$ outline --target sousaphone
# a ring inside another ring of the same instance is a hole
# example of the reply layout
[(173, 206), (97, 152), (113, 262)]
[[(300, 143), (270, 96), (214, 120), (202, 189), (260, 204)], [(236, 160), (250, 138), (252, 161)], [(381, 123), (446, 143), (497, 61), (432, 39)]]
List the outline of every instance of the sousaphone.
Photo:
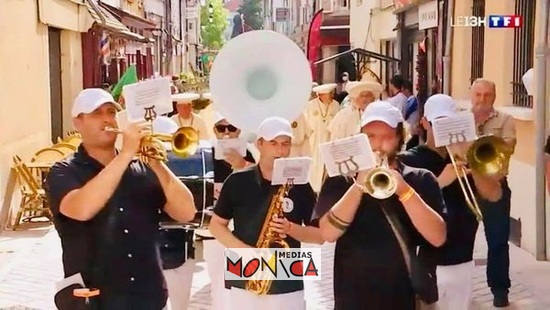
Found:
[(217, 55), (213, 63), (210, 75), (210, 89), (214, 109), (221, 113), (229, 122), (245, 131), (254, 133), (265, 118), (273, 116), (283, 117), (291, 122), (295, 121), (308, 103), (311, 91), (312, 79), (309, 63), (303, 51), (291, 40), (285, 36), (276, 32), (264, 30), (258, 30), (243, 33), (227, 42)]

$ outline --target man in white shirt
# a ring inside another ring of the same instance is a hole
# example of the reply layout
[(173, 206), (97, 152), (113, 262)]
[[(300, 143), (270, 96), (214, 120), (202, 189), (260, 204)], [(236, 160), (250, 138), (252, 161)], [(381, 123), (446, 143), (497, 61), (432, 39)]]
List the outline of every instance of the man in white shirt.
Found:
[(330, 141), (333, 141), (351, 136), (360, 132), (360, 123), (363, 110), (367, 107), (367, 105), (375, 101), (380, 95), (382, 91), (382, 85), (373, 81), (354, 81), (347, 83), (346, 90), (350, 97), (350, 104), (339, 111), (329, 124), (328, 129), (330, 133)]
[(305, 111), (305, 116), (312, 129), (312, 133), (309, 140), (311, 145), (313, 163), (312, 164), (310, 183), (314, 191), (318, 192), (321, 187), (324, 170), (324, 166), (319, 149), (319, 145), (329, 141), (329, 132), (327, 128), (329, 123), (340, 109), (339, 103), (333, 99), (333, 93), (337, 86), (336, 84), (323, 84), (313, 88), (313, 91), (318, 94), (318, 97), (310, 101), (307, 105)]
[(179, 93), (172, 95), (172, 101), (176, 102), (176, 106), (177, 114), (173, 115), (171, 118), (177, 123), (179, 127), (185, 126), (194, 128), (198, 131), (200, 140), (209, 140), (209, 132), (206, 125), (205, 121), (197, 114), (193, 112), (192, 101), (200, 98), (200, 95), (196, 93)]

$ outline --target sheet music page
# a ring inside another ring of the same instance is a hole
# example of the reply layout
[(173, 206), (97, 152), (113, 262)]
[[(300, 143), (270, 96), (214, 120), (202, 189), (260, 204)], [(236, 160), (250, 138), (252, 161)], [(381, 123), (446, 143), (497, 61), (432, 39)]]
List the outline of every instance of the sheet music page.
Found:
[(215, 160), (223, 160), (225, 157), (225, 152), (230, 149), (237, 151), (240, 155), (244, 157), (246, 156), (247, 144), (244, 139), (236, 138), (230, 139), (220, 139), (216, 140), (216, 145)]
[(358, 171), (368, 169), (374, 167), (376, 164), (376, 160), (370, 145), (368, 138), (365, 134), (358, 134), (353, 136), (325, 143), (321, 144), (320, 147), (322, 158), (327, 170), (327, 174), (331, 177), (339, 175), (345, 175), (352, 174)]
[(457, 116), (438, 119), (432, 121), (432, 126), (434, 135), (435, 145), (437, 147), (442, 147), (457, 143), (474, 141), (477, 138), (475, 121), (473, 113), (469, 112), (460, 112)]
[(294, 157), (292, 158), (279, 158), (275, 160), (272, 178), (272, 185), (279, 185), (286, 184), (289, 179), (292, 179), (293, 184), (299, 185), (308, 183), (310, 174), (312, 159), (308, 157)]
[(128, 85), (123, 87), (123, 94), (127, 111), (128, 120), (132, 122), (143, 120), (146, 112), (149, 109), (158, 116), (171, 112), (173, 109), (171, 98), (170, 81), (166, 78), (159, 78)]

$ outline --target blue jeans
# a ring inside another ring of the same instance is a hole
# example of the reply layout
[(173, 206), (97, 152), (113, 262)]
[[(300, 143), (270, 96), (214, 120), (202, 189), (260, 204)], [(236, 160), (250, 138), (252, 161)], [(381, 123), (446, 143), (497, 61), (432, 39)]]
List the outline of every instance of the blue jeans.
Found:
[(502, 184), (503, 195), (500, 201), (494, 202), (489, 202), (484, 200), (480, 200), (480, 208), (482, 212), (486, 238), (488, 246), (487, 267), (486, 272), (488, 285), (493, 293), (507, 293), (511, 285), (509, 275), (509, 267), (510, 263), (509, 254), (509, 247), (508, 243), (510, 232), (510, 224), (511, 192), (506, 180)]

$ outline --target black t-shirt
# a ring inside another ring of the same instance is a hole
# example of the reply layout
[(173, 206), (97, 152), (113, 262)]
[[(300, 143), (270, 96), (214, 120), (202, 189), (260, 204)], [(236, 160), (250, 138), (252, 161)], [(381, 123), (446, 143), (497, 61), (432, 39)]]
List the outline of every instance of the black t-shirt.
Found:
[(550, 155), (550, 134), (547, 138), (545, 146), (545, 153)]
[[(223, 183), (227, 178), (233, 171), (231, 165), (224, 160), (216, 160), (215, 157), (215, 148), (212, 148), (212, 155), (214, 159), (214, 182), (217, 183)], [(247, 150), (246, 152), (246, 156), (244, 157), (245, 161), (249, 162), (250, 163), (255, 163), (255, 160), (251, 153)]]
[[(215, 214), (227, 220), (233, 219), (234, 225), (233, 235), (250, 246), (256, 246), (263, 225), (273, 196), (280, 186), (273, 186), (270, 181), (263, 179), (258, 166), (254, 165), (233, 173), (227, 178), (225, 182), (214, 210)], [(314, 192), (309, 184), (292, 186), (287, 197), (293, 201), (293, 209), (284, 215), (288, 220), (299, 225), (309, 224), (316, 197)], [(274, 281), (268, 294), (283, 294), (303, 290), (303, 281), (295, 280)], [(291, 248), (301, 248), (301, 242), (288, 236), (285, 240)], [(244, 289), (246, 283), (242, 280), (237, 281), (226, 281), (226, 285)]]
[(162, 309), (166, 303), (167, 292), (159, 258), (158, 238), (159, 212), (164, 206), (167, 200), (157, 177), (149, 168), (139, 161), (134, 160), (130, 163), (113, 195), (96, 216), (87, 221), (77, 221), (60, 213), (60, 202), (71, 191), (82, 187), (103, 170), (104, 166), (89, 156), (81, 145), (76, 153), (69, 158), (55, 164), (50, 170), (45, 186), (48, 195), (50, 207), (54, 217), (54, 224), (60, 237), (63, 251), (62, 256), (65, 277), (81, 272), (87, 286), (101, 289), (100, 299), (104, 307), (114, 300), (125, 296), (147, 305), (148, 309)]
[[(390, 225), (381, 208), (381, 202), (393, 209), (403, 228), (409, 237), (411, 247), (424, 246), (428, 244), (413, 225), (403, 206), (395, 195), (385, 200), (378, 200), (364, 193), (354, 218), (351, 224), (342, 236), (337, 240), (334, 261), (334, 289), (335, 309), (340, 310), (356, 309), (383, 310), (391, 309), (400, 310), (415, 309), (415, 294), (411, 285), (407, 269), (401, 248)], [(436, 179), (432, 173), (426, 170), (399, 165), (398, 169), (408, 184), (415, 189), (428, 205), (438, 213), (442, 214), (444, 207), (443, 200)], [(353, 184), (353, 179), (338, 176), (327, 179), (323, 184), (313, 216), (313, 223), (318, 225), (318, 220), (329, 210), (333, 207)]]
[[(436, 250), (439, 265), (454, 265), (468, 262), (473, 260), (473, 254), (475, 238), (479, 224), (475, 216), (468, 207), (458, 179), (448, 186), (442, 189), (442, 191), (446, 206), (447, 239), (445, 244)], [(423, 168), (431, 171), (434, 175), (439, 176), (447, 165), (451, 163), (450, 157), (443, 158), (435, 151), (426, 146), (422, 145), (413, 148), (399, 155), (400, 160), (407, 165), (414, 167)], [(470, 176), (469, 181), (475, 194), (475, 188), (473, 180)]]

